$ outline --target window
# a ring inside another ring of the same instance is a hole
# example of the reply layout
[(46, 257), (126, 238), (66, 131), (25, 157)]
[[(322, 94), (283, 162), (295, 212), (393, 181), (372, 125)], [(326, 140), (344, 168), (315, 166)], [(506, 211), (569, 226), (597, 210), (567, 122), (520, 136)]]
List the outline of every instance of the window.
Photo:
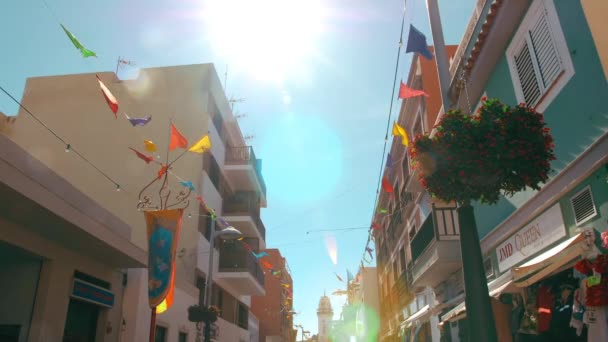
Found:
[(393, 278), (395, 282), (397, 282), (398, 276), (398, 268), (397, 261), (396, 259), (393, 263)]
[(157, 342), (166, 342), (167, 340), (167, 328), (156, 324), (155, 331), (154, 341)]
[(548, 105), (561, 89), (574, 74), (574, 70), (566, 42), (554, 7), (553, 0), (534, 0), (507, 50), (507, 59), (518, 102), (524, 102), (540, 111), (544, 111)]
[(400, 255), (401, 265), (402, 272), (405, 272), (406, 270), (406, 256), (404, 247), (401, 247), (400, 251)]
[(577, 226), (591, 219), (597, 215), (597, 211), (595, 206), (591, 190), (592, 189), (588, 186), (570, 198), (575, 220)]
[(178, 337), (178, 342), (187, 342), (188, 338), (188, 336), (186, 332), (179, 332)]

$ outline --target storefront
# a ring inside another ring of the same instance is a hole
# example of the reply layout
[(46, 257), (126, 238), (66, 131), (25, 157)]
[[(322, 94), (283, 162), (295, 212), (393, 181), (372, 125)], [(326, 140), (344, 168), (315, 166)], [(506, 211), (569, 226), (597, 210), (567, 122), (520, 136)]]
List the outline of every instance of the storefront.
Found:
[[(608, 261), (607, 250), (603, 247), (599, 232), (592, 228), (579, 228), (569, 237), (560, 203), (558, 202), (521, 228), (498, 245), (494, 251), (498, 269), (502, 274), (488, 284), (493, 308), (499, 341), (608, 341)], [(461, 303), (443, 315), (441, 319), (443, 325), (461, 327), (466, 324), (454, 324), (467, 318), (465, 304)], [(466, 340), (466, 332), (461, 332), (458, 341)]]

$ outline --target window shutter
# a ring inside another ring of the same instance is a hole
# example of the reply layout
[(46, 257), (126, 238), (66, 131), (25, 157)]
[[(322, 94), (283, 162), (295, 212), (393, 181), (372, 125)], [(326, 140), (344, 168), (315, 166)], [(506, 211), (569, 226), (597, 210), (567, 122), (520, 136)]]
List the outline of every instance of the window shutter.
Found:
[(575, 218), (576, 224), (579, 225), (596, 216), (597, 214), (596, 208), (593, 199), (592, 193), (589, 186), (584, 189), (575, 195), (571, 199), (571, 203), (573, 210)]
[(521, 50), (514, 57), (515, 65), (516, 67), (521, 89), (526, 103), (532, 105), (536, 104), (541, 95), (541, 89), (538, 82), (532, 58), (527, 40), (522, 45)]
[(530, 41), (533, 47), (535, 57), (540, 73), (541, 79), (540, 81), (544, 90), (550, 87), (557, 78), (563, 69), (555, 43), (553, 40), (546, 14), (544, 9), (539, 17), (539, 19), (529, 32), (530, 36)]

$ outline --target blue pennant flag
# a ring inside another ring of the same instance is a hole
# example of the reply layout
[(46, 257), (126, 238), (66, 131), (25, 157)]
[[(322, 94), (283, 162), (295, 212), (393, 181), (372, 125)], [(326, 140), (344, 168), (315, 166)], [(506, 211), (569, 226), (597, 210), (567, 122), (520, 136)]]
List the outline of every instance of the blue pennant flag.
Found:
[(412, 25), (410, 25), (410, 29), (406, 49), (406, 53), (411, 52), (416, 52), (428, 59), (431, 60), (433, 57), (432, 53), (429, 50), (427, 44), (425, 35), (417, 29)]
[(390, 153), (387, 154), (386, 167), (390, 169), (394, 166), (392, 158)]

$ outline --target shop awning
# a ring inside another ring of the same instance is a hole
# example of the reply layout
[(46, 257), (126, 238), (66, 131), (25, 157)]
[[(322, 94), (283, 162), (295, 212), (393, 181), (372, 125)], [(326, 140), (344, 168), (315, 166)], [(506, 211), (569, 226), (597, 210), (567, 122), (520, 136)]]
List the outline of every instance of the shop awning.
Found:
[(544, 278), (568, 263), (577, 259), (587, 252), (592, 249), (592, 244), (586, 241), (585, 233), (580, 233), (568, 239), (551, 249), (518, 267), (514, 267), (511, 271), (514, 283), (518, 287), (525, 287), (535, 283)]
[(418, 320), (422, 320), (420, 319), (427, 318), (425, 316), (430, 313), (430, 305), (426, 305), (423, 307), (414, 314), (409, 317), (403, 322), (402, 326), (408, 327)]
[[(514, 288), (511, 273), (507, 272), (500, 276), (489, 283), (488, 284), (489, 295), (492, 297), (499, 297), (503, 293), (512, 291)], [(466, 317), (466, 306), (464, 301), (458, 305), (448, 312), (441, 317), (441, 322), (451, 321), (455, 321)]]

